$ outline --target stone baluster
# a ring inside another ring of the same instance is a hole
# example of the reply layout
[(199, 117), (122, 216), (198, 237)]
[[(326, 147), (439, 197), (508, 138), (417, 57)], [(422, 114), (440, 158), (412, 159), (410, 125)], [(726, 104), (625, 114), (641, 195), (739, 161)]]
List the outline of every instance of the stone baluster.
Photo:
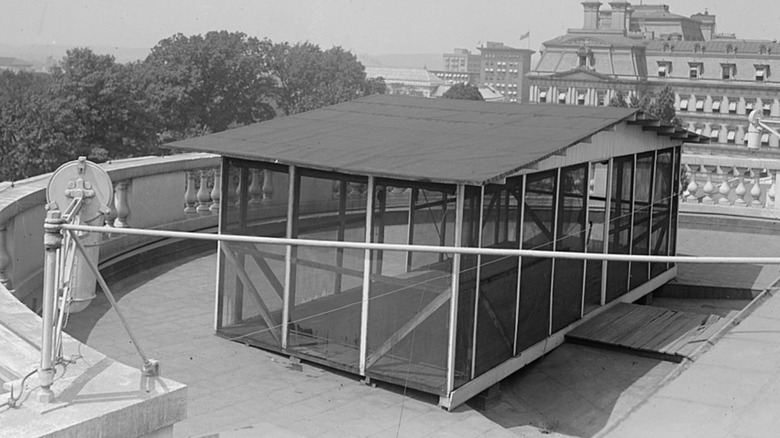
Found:
[(712, 174), (704, 165), (700, 166), (700, 171), (706, 173), (706, 182), (702, 189), (704, 196), (701, 203), (711, 205), (715, 203), (713, 197), (717, 190), (717, 189), (712, 182)]
[(220, 168), (213, 169), (214, 181), (212, 190), (210, 194), (212, 199), (212, 203), (210, 209), (213, 213), (217, 214), (219, 213), (221, 194), (221, 173)]
[(0, 282), (6, 289), (11, 290), (12, 288), (12, 284), (10, 272), (11, 263), (12, 259), (8, 250), (7, 243), (7, 227), (5, 223), (0, 223)]
[(696, 182), (696, 175), (690, 167), (686, 164), (686, 172), (688, 173), (690, 181), (686, 188), (686, 192), (689, 194), (685, 198), (686, 202), (694, 203), (698, 203), (698, 197), (696, 196), (698, 191), (698, 186)]
[(734, 202), (734, 206), (744, 207), (748, 204), (744, 199), (744, 197), (747, 192), (744, 182), (744, 173), (740, 171), (735, 167), (733, 169), (733, 175), (738, 177), (738, 184), (735, 190), (735, 195), (737, 196)]
[(200, 170), (200, 185), (198, 189), (196, 197), (197, 197), (198, 205), (196, 211), (201, 214), (210, 213), (211, 199), (210, 194), (208, 188), (208, 184), (209, 170)]
[(129, 181), (120, 181), (115, 185), (114, 202), (116, 213), (116, 218), (114, 221), (114, 227), (119, 228), (129, 228), (128, 218), (130, 214), (130, 210), (128, 201)]
[(780, 176), (780, 172), (774, 170), (774, 174), (769, 170), (766, 171), (768, 177), (771, 178), (772, 182), (770, 187), (767, 192), (767, 195), (765, 200), (767, 208), (775, 208), (779, 205), (776, 201), (776, 184), (777, 178)]
[(248, 188), (248, 192), (250, 196), (250, 199), (248, 203), (251, 206), (256, 206), (262, 203), (262, 185), (261, 181), (263, 170), (259, 169), (251, 169), (251, 182)]
[(197, 196), (196, 191), (196, 171), (186, 171), (186, 188), (184, 197), (185, 203), (184, 214), (192, 214), (196, 213)]
[(721, 166), (717, 166), (716, 170), (716, 174), (718, 174), (721, 181), (718, 190), (720, 196), (718, 200), (718, 204), (722, 206), (730, 205), (730, 201), (728, 197), (731, 189), (728, 179), (728, 173), (724, 172)]
[(271, 171), (266, 169), (264, 172), (264, 176), (262, 190), (262, 203), (265, 204), (272, 202), (274, 192), (273, 175)]
[[(104, 226), (108, 227), (112, 227), (114, 226), (114, 222), (117, 216), (117, 214), (115, 206), (113, 202), (108, 206), (109, 208), (109, 212), (104, 217)], [(108, 234), (104, 234), (104, 237), (108, 238), (109, 234)]]
[(750, 207), (757, 208), (761, 208), (762, 204), (760, 198), (762, 191), (760, 185), (760, 172), (756, 172), (752, 169), (748, 171), (750, 171), (750, 175), (753, 179), (753, 183), (750, 192), (751, 198)]

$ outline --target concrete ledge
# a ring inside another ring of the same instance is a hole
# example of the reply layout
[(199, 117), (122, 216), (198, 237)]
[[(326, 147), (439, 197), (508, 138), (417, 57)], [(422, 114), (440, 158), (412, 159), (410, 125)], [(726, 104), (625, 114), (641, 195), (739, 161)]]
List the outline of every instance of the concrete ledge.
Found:
[[(145, 377), (139, 369), (129, 367), (112, 359), (64, 334), (63, 339), (63, 352), (70, 362), (56, 366), (56, 373), (53, 386), (54, 400), (50, 403), (37, 403), (38, 379), (35, 373), (28, 379), (18, 408), (0, 407), (0, 435), (19, 437), (81, 437), (94, 436), (117, 437), (172, 436), (174, 424), (186, 418), (187, 390), (186, 385), (160, 377)], [(16, 350), (24, 353), (26, 360), (13, 362), (7, 361), (4, 355), (0, 355), (0, 366), (18, 379), (37, 368), (40, 355), (41, 319), (20, 302), (0, 284), (0, 323), (6, 334), (10, 333), (16, 338), (4, 339), (4, 343), (11, 342)], [(8, 389), (13, 384), (15, 394), (19, 393), (21, 380), (4, 384)], [(37, 361), (28, 362), (37, 355)]]

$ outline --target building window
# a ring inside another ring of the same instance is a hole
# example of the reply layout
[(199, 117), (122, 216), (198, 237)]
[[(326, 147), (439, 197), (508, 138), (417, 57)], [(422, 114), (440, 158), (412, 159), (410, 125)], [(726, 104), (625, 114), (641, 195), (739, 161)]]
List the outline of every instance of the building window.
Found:
[(768, 145), (769, 141), (769, 134), (767, 133), (763, 133), (761, 136), (761, 143), (765, 145)]
[(688, 108), (689, 103), (689, 99), (690, 98), (681, 96), (680, 105), (680, 110), (687, 110)]
[(586, 101), (586, 96), (587, 92), (581, 90), (577, 92), (577, 105), (585, 105)]
[(539, 102), (542, 103), (546, 103), (547, 101), (547, 91), (541, 91), (539, 95)]
[(699, 127), (695, 129), (695, 133), (699, 135), (701, 135), (703, 131), (703, 128)]
[(732, 100), (733, 101), (730, 101), (728, 106), (729, 112), (730, 113), (736, 113), (737, 109), (737, 102)]
[(719, 129), (715, 128), (716, 129), (712, 129), (710, 133), (710, 138), (713, 140), (717, 141), (719, 138)]
[(745, 110), (746, 114), (749, 114), (754, 108), (754, 102), (752, 101), (746, 101), (745, 106)]
[(755, 80), (758, 82), (764, 82), (769, 75), (769, 66), (765, 65), (756, 65), (755, 68)]
[(671, 74), (671, 63), (669, 62), (659, 62), (658, 65), (658, 77), (669, 77)]
[(696, 105), (695, 107), (697, 112), (703, 112), (704, 108), (704, 100), (700, 100), (702, 99), (696, 101)]
[(713, 100), (712, 105), (712, 112), (719, 112), (721, 107), (721, 101), (719, 100)]
[(703, 65), (700, 63), (689, 63), (689, 77), (693, 79), (695, 79), (700, 78), (703, 72)]
[(599, 106), (603, 106), (605, 105), (606, 97), (606, 93), (603, 91), (598, 91), (597, 94), (597, 105)]
[(560, 92), (558, 96), (558, 103), (563, 104), (567, 103), (566, 102), (566, 92)]
[(726, 47), (726, 53), (734, 53), (734, 46), (732, 44), (728, 44)]
[(762, 106), (764, 116), (770, 116), (771, 114), (771, 108), (772, 104), (770, 103), (763, 103), (763, 108)]
[(727, 142), (730, 143), (735, 143), (736, 131), (732, 130), (729, 130), (727, 134)]
[(731, 80), (735, 78), (736, 74), (736, 65), (734, 64), (721, 64), (722, 70), (722, 79), (725, 80)]

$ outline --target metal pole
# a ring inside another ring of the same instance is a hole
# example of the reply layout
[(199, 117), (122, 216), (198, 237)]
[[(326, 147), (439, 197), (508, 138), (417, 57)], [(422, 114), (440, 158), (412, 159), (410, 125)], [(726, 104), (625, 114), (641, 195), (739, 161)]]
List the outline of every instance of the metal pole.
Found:
[(147, 376), (155, 376), (159, 375), (159, 365), (158, 361), (150, 359), (145, 355), (131, 330), (112, 293), (99, 271), (97, 266), (88, 256), (85, 248), (74, 231), (70, 229), (71, 236), (77, 247), (84, 257), (83, 259), (95, 275), (98, 282), (126, 330), (143, 362), (142, 372)]
[(42, 305), (42, 330), (41, 359), (38, 373), (41, 387), (38, 393), (38, 401), (44, 403), (51, 402), (54, 396), (51, 386), (54, 378), (53, 359), (54, 354), (53, 347), (54, 316), (56, 305), (56, 284), (57, 254), (62, 245), (63, 237), (61, 231), (62, 220), (59, 211), (48, 211), (44, 227), (45, 232), (44, 237), (45, 256), (44, 265), (44, 285)]

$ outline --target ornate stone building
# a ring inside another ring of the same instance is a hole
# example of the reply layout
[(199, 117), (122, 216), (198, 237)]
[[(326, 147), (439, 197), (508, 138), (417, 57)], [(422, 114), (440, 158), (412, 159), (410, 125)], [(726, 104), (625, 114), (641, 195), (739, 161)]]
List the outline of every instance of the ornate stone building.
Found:
[[(739, 40), (735, 35), (716, 34), (716, 16), (705, 12), (686, 17), (670, 13), (667, 5), (632, 5), (624, 1), (610, 2), (610, 10), (602, 11), (599, 1), (584, 1), (584, 26), (580, 29), (569, 29), (567, 34), (546, 42), (536, 68), (527, 74), (531, 102), (576, 105), (606, 105), (619, 90), (627, 97), (656, 92), (668, 85), (675, 89), (678, 114), (689, 130), (711, 137), (713, 142), (742, 145), (747, 125), (747, 115), (752, 109), (761, 108), (767, 117), (780, 117), (780, 82), (772, 73), (780, 70), (780, 44), (770, 41)], [(766, 145), (778, 147), (778, 140), (765, 134), (761, 140)]]

